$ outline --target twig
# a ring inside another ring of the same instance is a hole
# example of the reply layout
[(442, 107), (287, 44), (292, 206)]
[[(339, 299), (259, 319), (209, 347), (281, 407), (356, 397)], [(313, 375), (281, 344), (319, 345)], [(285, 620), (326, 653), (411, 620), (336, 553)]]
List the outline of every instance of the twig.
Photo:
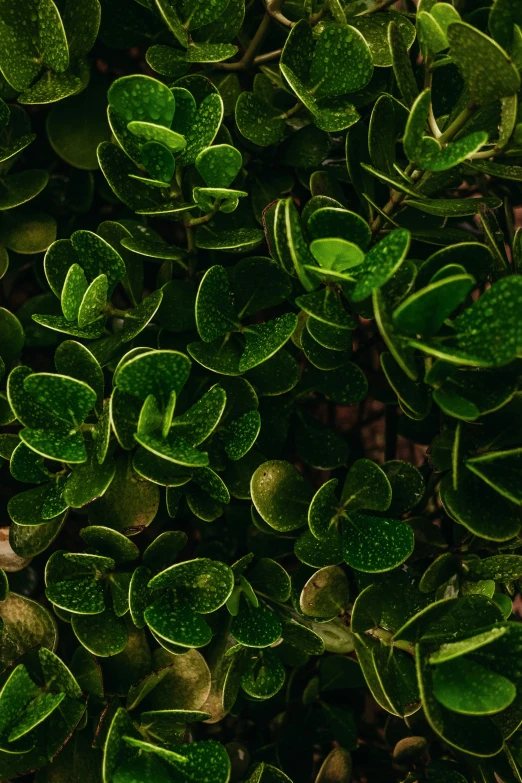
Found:
[(358, 13), (356, 16), (361, 16), (377, 12), (385, 9), (392, 5), (394, 5), (397, 0), (379, 0), (381, 1), (371, 8)]

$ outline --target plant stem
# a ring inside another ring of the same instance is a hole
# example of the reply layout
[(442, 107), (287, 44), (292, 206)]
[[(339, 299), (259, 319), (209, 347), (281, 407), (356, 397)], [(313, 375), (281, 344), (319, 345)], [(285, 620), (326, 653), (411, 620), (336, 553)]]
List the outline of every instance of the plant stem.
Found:
[(198, 218), (190, 219), (185, 222), (185, 227), (190, 228), (204, 224), (210, 221), (215, 215), (219, 210), (219, 206), (217, 203), (210, 212)]
[[(451, 140), (462, 128), (471, 117), (475, 110), (475, 105), (470, 103), (455, 119), (447, 129), (442, 133), (438, 139), (439, 143), (444, 144)], [(400, 192), (397, 197), (392, 195), (387, 203), (383, 208), (383, 213), (391, 216), (407, 197), (405, 193)], [(416, 183), (424, 177), (428, 172), (420, 170), (415, 170), (415, 164), (411, 162), (405, 171), (406, 176), (412, 174), (411, 179), (412, 183)], [(379, 214), (370, 227), (373, 234), (381, 229), (383, 222), (383, 217)]]
[(471, 117), (473, 114), (475, 109), (474, 105), (470, 103), (455, 119), (447, 129), (440, 135), (439, 142), (442, 144), (450, 140), (458, 133)]
[[(270, 23), (270, 15), (267, 9), (256, 32), (250, 42), (242, 57), (239, 61), (230, 63), (223, 62), (213, 63), (213, 66), (221, 70), (232, 71), (246, 70), (253, 64), (256, 58), (256, 53), (263, 41), (268, 31)], [(272, 57), (273, 60), (273, 53), (269, 53)]]
[(291, 28), (296, 24), (283, 15), (280, 10), (284, 0), (265, 0), (266, 13), (271, 17), (285, 26)]
[(374, 13), (385, 9), (392, 5), (394, 5), (397, 0), (381, 0), (376, 5), (369, 9), (367, 9), (355, 15), (357, 16), (361, 16)]

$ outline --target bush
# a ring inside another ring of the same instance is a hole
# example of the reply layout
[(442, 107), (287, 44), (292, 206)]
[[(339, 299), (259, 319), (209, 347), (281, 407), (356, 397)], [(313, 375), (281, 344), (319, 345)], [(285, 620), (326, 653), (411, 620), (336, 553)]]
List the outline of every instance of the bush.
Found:
[(522, 781), (521, 623), (522, 359), (522, 116), (517, 108), (522, 66), (522, 3), (515, 1), (401, 0), (177, 0), (0, 0), (0, 493), (5, 527), (0, 529), (0, 778), (52, 783), (339, 783)]

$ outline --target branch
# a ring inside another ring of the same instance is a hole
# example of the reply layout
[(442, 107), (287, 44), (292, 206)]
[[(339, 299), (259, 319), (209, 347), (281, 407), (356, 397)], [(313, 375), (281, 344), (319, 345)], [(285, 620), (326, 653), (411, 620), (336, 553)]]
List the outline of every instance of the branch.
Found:
[(369, 9), (363, 11), (355, 15), (358, 17), (365, 15), (374, 13), (385, 9), (392, 5), (394, 5), (397, 0), (380, 0), (376, 5)]

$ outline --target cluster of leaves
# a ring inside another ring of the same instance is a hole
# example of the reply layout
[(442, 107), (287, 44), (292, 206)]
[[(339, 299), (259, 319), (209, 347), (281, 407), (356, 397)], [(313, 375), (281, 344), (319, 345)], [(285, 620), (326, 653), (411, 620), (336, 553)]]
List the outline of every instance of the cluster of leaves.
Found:
[(519, 0), (158, 0), (0, 0), (0, 505), (0, 779), (58, 783), (347, 783), (354, 782), (522, 783), (522, 389), (522, 230), (519, 226), (522, 203), (522, 9)]

